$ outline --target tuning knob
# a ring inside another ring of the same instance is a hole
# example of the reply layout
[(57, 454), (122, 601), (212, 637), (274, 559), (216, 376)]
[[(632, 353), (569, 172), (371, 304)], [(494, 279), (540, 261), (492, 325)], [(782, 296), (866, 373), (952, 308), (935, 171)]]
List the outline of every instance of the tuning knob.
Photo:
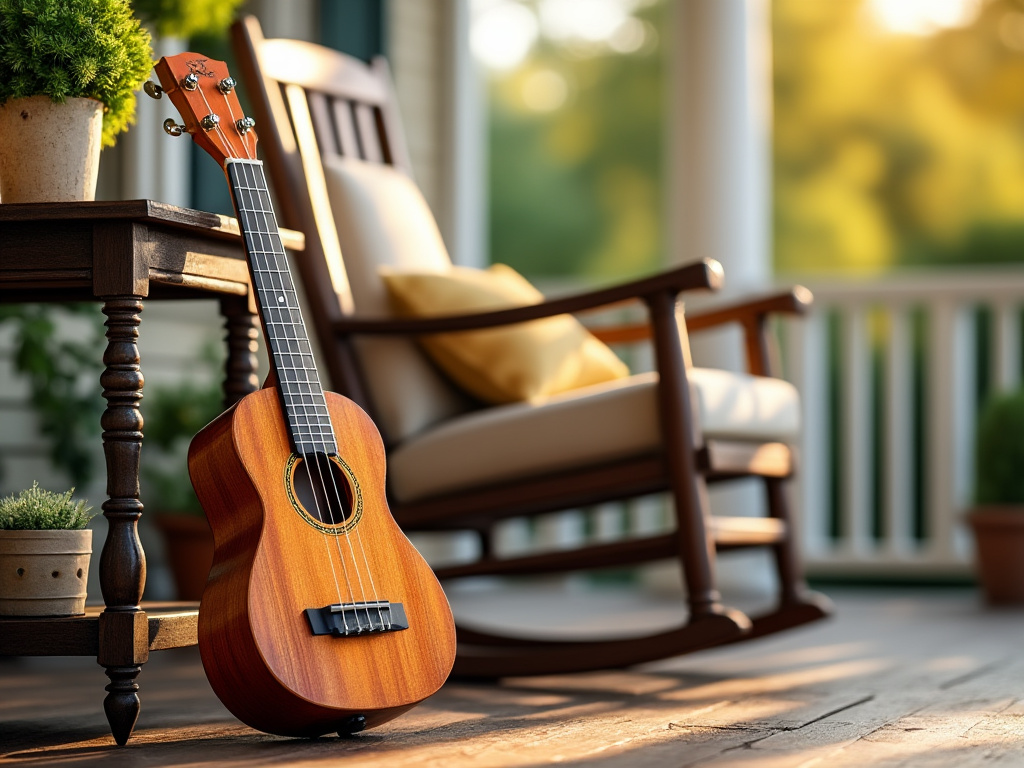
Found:
[(160, 99), (164, 91), (161, 86), (151, 81), (146, 81), (143, 87), (145, 93), (155, 99)]
[(219, 81), (218, 88), (222, 93), (226, 94), (232, 91), (236, 86), (236, 80), (229, 76)]
[(186, 131), (186, 126), (175, 123), (174, 119), (169, 118), (164, 121), (163, 126), (166, 133), (172, 136), (179, 136)]
[(211, 113), (204, 117), (200, 122), (201, 127), (205, 130), (208, 131), (214, 130), (219, 125), (220, 119), (217, 114)]
[(197, 75), (193, 72), (185, 76), (181, 81), (181, 87), (188, 91), (193, 91), (197, 89), (199, 85), (199, 80)]
[(239, 133), (243, 136), (255, 127), (255, 120), (251, 117), (244, 117), (234, 122)]

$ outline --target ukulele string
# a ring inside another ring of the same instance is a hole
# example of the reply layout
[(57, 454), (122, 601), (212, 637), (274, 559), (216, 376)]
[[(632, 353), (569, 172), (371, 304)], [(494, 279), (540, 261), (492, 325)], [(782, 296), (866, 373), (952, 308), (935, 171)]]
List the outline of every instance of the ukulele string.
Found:
[[(332, 463), (325, 443), (324, 452), (326, 467), (322, 467), (318, 456), (314, 452), (312, 461), (315, 467), (331, 524), (341, 524), (340, 535), (344, 535), (351, 559), (362, 602), (368, 602), (360, 565), (353, 545), (349, 527), (345, 523), (344, 513), (340, 521), (335, 521), (331, 508), (332, 490), (335, 509), (344, 510), (342, 494), (331, 468)], [(359, 547), (366, 570), (373, 600), (377, 605), (380, 626), (390, 628), (390, 622), (385, 620), (368, 560), (357, 525), (356, 534), (359, 538)], [(333, 537), (339, 557), (343, 567), (348, 588), (355, 603), (354, 591), (348, 576), (348, 569), (345, 555), (337, 532)], [(323, 393), (318, 371), (315, 366), (310, 369), (304, 369), (304, 373), (312, 375), (312, 380), (303, 382), (314, 386), (316, 392)], [(263, 182), (263, 188), (267, 187), (262, 166), (252, 166), (253, 182), (254, 186), (258, 186), (256, 175), (257, 167)], [(314, 485), (308, 456), (303, 458), (312, 489)], [(314, 487), (313, 497), (317, 505), (317, 516), (326, 522), (319, 508), (319, 501)], [(325, 470), (330, 477), (332, 489), (328, 488), (324, 475)], [(296, 301), (296, 309), (299, 313), (300, 324), (304, 327), (300, 310)], [(272, 210), (268, 215), (273, 216)]]
[[(341, 490), (331, 468), (332, 461), (325, 447), (324, 451), (326, 467), (322, 468), (318, 457), (314, 453), (314, 462), (332, 524), (336, 522), (331, 511), (331, 496), (324, 475), (324, 468), (330, 477), (334, 501), (338, 510), (344, 509)], [(380, 602), (368, 557), (361, 536), (361, 529), (356, 525), (353, 526), (372, 595), (377, 608), (378, 616), (381, 627), (390, 629), (391, 625), (390, 617), (386, 621)], [(362, 601), (367, 602), (365, 586), (363, 582), (362, 573), (352, 540), (351, 529), (345, 523), (344, 515), (342, 513), (342, 526), (340, 534), (344, 536), (352, 562)], [(337, 534), (334, 538), (339, 557), (343, 566), (350, 593), (352, 595), (352, 585), (349, 581), (345, 555)], [(306, 383), (314, 384), (317, 392), (323, 392), (318, 373), (315, 367), (311, 370), (313, 381)], [(313, 482), (308, 459), (303, 458), (312, 487)], [(265, 173), (260, 165), (259, 171), (265, 182)], [(318, 499), (314, 490), (314, 500)], [(253, 170), (255, 185), (255, 166)], [(301, 310), (299, 310), (300, 319), (301, 323)], [(318, 517), (321, 514), (318, 507)]]
[(230, 99), (227, 98), (227, 94), (222, 92), (230, 117), (232, 123), (235, 127), (237, 132), (241, 135), (242, 141), (242, 145), (246, 153), (246, 159), (253, 160), (257, 159), (254, 157), (255, 145), (251, 151), (249, 147), (249, 141), (253, 138), (250, 131), (243, 132), (238, 129), (238, 118), (236, 118)]
[[(391, 629), (390, 613), (386, 621), (384, 616), (380, 598), (377, 592), (371, 569), (365, 549), (361, 539), (361, 529), (357, 525), (353, 526), (370, 585), (370, 591), (376, 604), (381, 627)], [(335, 497), (340, 507), (342, 494), (335, 479), (334, 472), (329, 472)], [(345, 534), (353, 560), (356, 564), (358, 574), (358, 564), (349, 533), (349, 529), (346, 527)], [(366, 616), (369, 620), (369, 611)]]
[[(254, 166), (242, 163), (240, 170), (250, 195), (261, 194), (260, 211), (264, 213), (265, 217), (272, 215), (272, 211), (266, 210), (263, 205), (262, 194), (260, 190)], [(320, 530), (323, 541), (334, 584), (339, 605), (344, 603), (340, 586), (327, 533)], [(304, 455), (300, 460), (304, 467), (311, 489), (317, 518), (323, 521), (327, 519), (320, 508), (319, 499), (316, 492), (316, 485), (307, 459)], [(351, 601), (355, 602), (355, 596), (345, 559), (341, 557), (341, 567), (343, 576)], [(271, 275), (268, 254), (262, 254), (266, 263), (265, 267), (260, 265), (260, 249), (253, 249), (252, 253), (254, 264), (264, 270), (267, 275)], [(290, 342), (294, 340), (282, 336), (282, 341), (288, 345), (288, 352), (292, 352)], [(343, 627), (348, 631), (347, 613), (342, 612)], [(287, 372), (281, 371), (281, 383), (288, 383)], [(268, 236), (270, 227), (268, 220), (266, 228)], [(253, 205), (254, 211), (257, 206)], [(267, 306), (268, 311), (272, 308)], [(269, 204), (265, 207), (269, 209)], [(326, 493), (323, 498), (327, 498)]]
[[(334, 537), (340, 560), (344, 563), (345, 557), (340, 540), (340, 536), (344, 536), (352, 561), (363, 604), (368, 602), (358, 559), (352, 543), (350, 528), (346, 523), (344, 515), (344, 505), (341, 493), (331, 467), (332, 462), (325, 443), (324, 452), (326, 471), (330, 478), (333, 489), (333, 499), (336, 504), (335, 508), (342, 511), (340, 534)], [(331, 507), (331, 495), (324, 477), (324, 471), (318, 458), (315, 462), (321, 488), (328, 507)], [(371, 585), (374, 602), (378, 603), (377, 608), (382, 628), (385, 623), (382, 609), (379, 604), (368, 562), (364, 549), (363, 558), (367, 568), (367, 575)], [(314, 382), (318, 391), (322, 393), (318, 373), (314, 368), (311, 372), (314, 378)], [(358, 536), (358, 526), (352, 525), (356, 530)], [(329, 426), (333, 436), (333, 425)], [(331, 522), (335, 521), (332, 513)], [(360, 549), (362, 545), (360, 540)]]
[[(362, 558), (367, 570), (367, 576), (370, 583), (372, 592), (377, 608), (381, 627), (384, 628), (385, 622), (390, 629), (390, 621), (385, 621), (373, 578), (367, 555), (359, 531), (357, 531)], [(367, 602), (365, 588), (359, 566), (348, 528), (344, 527), (342, 532), (346, 539), (351, 556), (356, 577), (363, 602)], [(334, 515), (330, 508), (330, 499), (319, 461), (314, 451), (313, 459), (324, 495), (330, 521), (334, 524)], [(302, 462), (305, 466), (317, 513), (319, 519), (326, 522), (323, 513), (319, 507), (319, 500), (316, 493), (308, 457), (302, 456)], [(355, 598), (351, 581), (348, 575), (348, 569), (338, 536), (334, 535), (335, 541), (348, 591), (353, 602)], [(338, 509), (344, 508), (341, 498), (341, 494), (333, 473), (330, 469), (330, 459), (325, 447), (325, 458), (328, 464), (327, 470), (330, 475), (334, 493), (334, 497)], [(330, 551), (329, 544), (326, 539), (328, 534), (322, 532), (330, 566), (334, 580), (340, 603), (341, 603), (340, 587)], [(256, 177), (256, 166), (249, 166), (252, 176), (252, 187), (249, 192), (259, 192), (258, 181)], [(216, 129), (224, 142), (229, 152), (232, 150), (218, 122)], [(317, 385), (317, 391), (322, 392), (317, 371), (313, 369), (314, 382), (307, 382)], [(226, 94), (222, 95), (234, 123), (234, 113)], [(249, 160), (254, 160), (248, 146), (243, 137), (243, 147)], [(213, 113), (204, 93), (200, 88), (200, 92), (207, 107)], [(264, 210), (261, 204), (261, 210), (265, 216), (273, 216), (272, 210)], [(343, 611), (343, 623), (347, 632), (347, 618)], [(264, 178), (264, 188), (265, 186), (265, 177), (261, 166), (260, 173)], [(296, 308), (299, 312), (301, 321), (301, 314), (296, 301)], [(270, 208), (268, 199), (268, 208)], [(341, 521), (344, 522), (344, 516)]]
[[(221, 139), (227, 151), (233, 159), (240, 159), (233, 149), (231, 143), (228, 139), (221, 126), (218, 119), (214, 129)], [(206, 97), (204, 89), (201, 86), (198, 90), (208, 111), (209, 116), (216, 114)], [(226, 95), (218, 91), (221, 95), (230, 112), (230, 104), (227, 99)], [(253, 159), (249, 154), (247, 146), (246, 149), (247, 159)], [(243, 140), (243, 147), (245, 145)]]
[[(305, 466), (317, 512), (318, 519), (327, 524), (337, 525), (331, 506), (331, 495), (325, 481), (317, 452), (315, 451), (309, 456), (302, 456), (302, 462)], [(367, 602), (366, 592), (358, 562), (351, 544), (347, 527), (342, 527), (341, 532), (349, 545), (353, 567), (362, 602)], [(333, 537), (342, 567), (351, 602), (356, 602), (353, 585), (348, 573), (348, 566), (339, 538), (338, 531), (329, 535)], [(307, 378), (300, 383), (309, 385), (322, 396), (323, 392), (315, 366), (307, 368), (303, 365), (302, 370), (305, 376), (313, 375), (311, 380)], [(250, 169), (253, 175), (253, 186), (257, 189), (266, 189), (265, 175), (261, 166), (252, 165)], [(330, 461), (326, 444), (320, 435), (324, 455), (328, 463), (327, 470), (335, 487), (336, 509), (344, 509), (333, 474), (330, 470)], [(326, 515), (320, 508), (319, 496), (316, 492), (317, 483), (313, 478), (313, 471), (310, 467), (311, 461), (315, 468), (326, 508)], [(327, 538), (329, 534), (322, 532), (325, 538), (325, 542), (333, 571), (333, 558)], [(298, 327), (304, 328), (301, 311), (296, 300), (294, 309), (299, 315)], [(313, 424), (308, 423), (308, 416), (304, 413), (311, 436)], [(299, 338), (288, 339), (298, 344)], [(273, 211), (269, 210), (266, 215), (273, 216)], [(281, 275), (285, 274), (285, 270), (278, 270)], [(260, 176), (259, 180), (256, 175), (258, 169)], [(340, 523), (345, 523), (343, 515)], [(343, 611), (343, 621), (347, 621)], [(294, 287), (290, 289), (294, 295)], [(268, 201), (267, 209), (271, 208)], [(262, 178), (262, 185), (258, 184)], [(282, 291), (284, 289), (282, 277)], [(339, 603), (342, 602), (339, 595)]]

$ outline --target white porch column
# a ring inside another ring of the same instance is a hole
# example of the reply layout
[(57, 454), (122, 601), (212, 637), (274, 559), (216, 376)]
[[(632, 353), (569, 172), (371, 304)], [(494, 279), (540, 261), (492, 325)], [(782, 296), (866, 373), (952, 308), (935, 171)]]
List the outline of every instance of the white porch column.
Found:
[[(670, 47), (667, 145), (668, 183), (667, 240), (670, 264), (678, 264), (709, 256), (722, 262), (725, 272), (725, 296), (688, 295), (685, 302), (691, 310), (722, 299), (768, 288), (771, 272), (771, 44), (768, 0), (677, 0), (672, 3), (668, 43)], [(735, 553), (720, 561), (719, 582), (728, 595), (734, 589), (763, 594), (775, 587), (767, 552)], [(738, 330), (706, 332), (690, 338), (696, 365), (742, 370), (744, 362), (742, 338)], [(759, 482), (739, 481), (711, 489), (711, 502), (714, 513), (733, 515), (764, 514), (763, 491)]]
[(771, 175), (771, 64), (768, 0), (679, 0), (671, 5), (670, 40), (668, 159), (669, 177), (668, 246), (672, 264), (711, 256), (725, 266), (726, 290), (730, 294), (765, 286), (771, 273), (770, 181)]
[(445, 75), (442, 95), (445, 105), (442, 121), (442, 157), (441, 188), (443, 209), (439, 218), (439, 224), (453, 261), (458, 264), (483, 268), (489, 261), (487, 194), (487, 99), (483, 74), (470, 49), (470, 0), (443, 0), (442, 7), (446, 50)]

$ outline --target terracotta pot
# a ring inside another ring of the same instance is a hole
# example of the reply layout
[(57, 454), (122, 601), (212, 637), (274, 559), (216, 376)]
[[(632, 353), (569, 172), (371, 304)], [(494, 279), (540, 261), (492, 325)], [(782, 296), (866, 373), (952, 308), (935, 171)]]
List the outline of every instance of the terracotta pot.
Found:
[(972, 510), (967, 519), (973, 531), (976, 547), (976, 563), (978, 574), (987, 602), (994, 604), (1024, 604), (1024, 506), (1006, 505), (978, 507)]
[(92, 548), (92, 529), (79, 530), (0, 530), (0, 615), (15, 616), (69, 616), (84, 614), (89, 564)]
[(59, 105), (46, 96), (35, 96), (9, 101), (0, 107), (0, 203), (93, 201), (95, 195), (101, 145), (103, 104), (97, 100), (84, 98), (71, 98)]
[(201, 599), (212, 565), (214, 548), (213, 536), (205, 517), (186, 514), (158, 514), (154, 515), (154, 523), (163, 535), (168, 562), (171, 569), (177, 593), (177, 599), (181, 600), (196, 601)]

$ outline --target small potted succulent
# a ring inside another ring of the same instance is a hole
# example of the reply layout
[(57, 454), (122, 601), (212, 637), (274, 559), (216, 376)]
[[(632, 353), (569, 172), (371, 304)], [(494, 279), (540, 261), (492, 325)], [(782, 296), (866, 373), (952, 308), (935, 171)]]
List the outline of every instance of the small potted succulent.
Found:
[(92, 531), (85, 527), (91, 518), (86, 502), (72, 500), (74, 488), (64, 493), (55, 493), (39, 488), (35, 482), (31, 488), (0, 500), (0, 616), (70, 616), (84, 613), (89, 563), (92, 550)]
[(178, 599), (197, 600), (201, 598), (213, 559), (213, 538), (202, 509), (193, 491), (187, 468), (187, 449), (192, 437), (222, 411), (222, 392), (218, 386), (186, 383), (174, 388), (154, 389), (144, 404), (145, 444), (142, 473), (147, 506), (152, 509), (152, 520), (162, 536)]
[(974, 534), (978, 574), (987, 602), (994, 604), (1024, 603), (1024, 389), (1015, 392), (997, 395), (988, 401), (980, 414), (976, 431), (976, 491), (975, 506), (967, 516)]
[(125, 130), (135, 117), (136, 91), (148, 77), (152, 67), (150, 35), (134, 16), (127, 0), (0, 0), (0, 144), (0, 202), (26, 202), (92, 200), (95, 195), (100, 146), (112, 146), (116, 135)]

